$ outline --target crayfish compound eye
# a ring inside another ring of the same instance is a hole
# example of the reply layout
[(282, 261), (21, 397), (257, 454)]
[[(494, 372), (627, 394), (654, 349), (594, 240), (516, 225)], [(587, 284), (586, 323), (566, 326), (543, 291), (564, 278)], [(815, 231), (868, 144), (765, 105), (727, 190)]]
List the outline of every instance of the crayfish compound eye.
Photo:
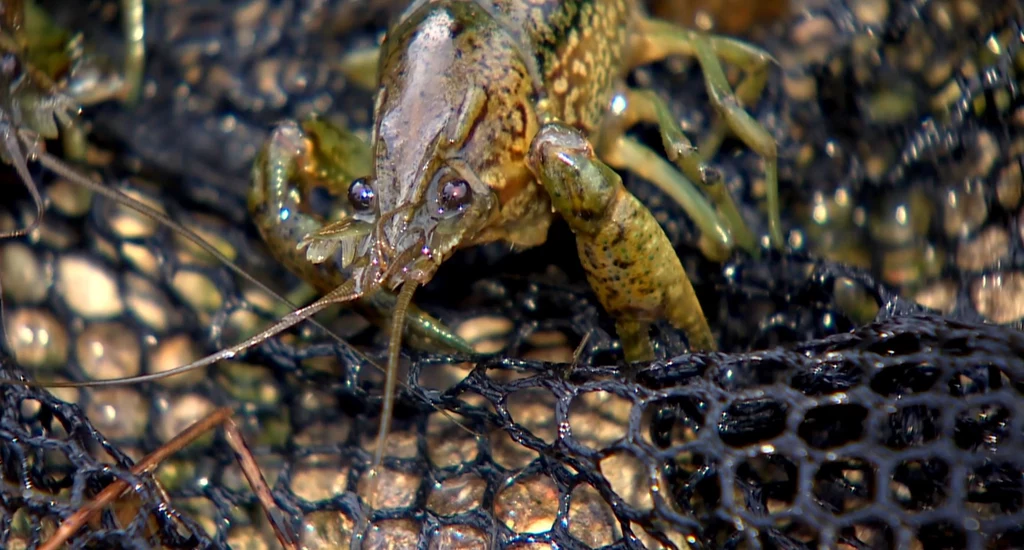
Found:
[(472, 190), (468, 182), (462, 179), (454, 179), (446, 182), (441, 186), (438, 192), (438, 204), (440, 213), (451, 213), (460, 211), (471, 202), (472, 196)]
[(352, 182), (348, 192), (348, 198), (353, 207), (357, 210), (363, 212), (371, 210), (373, 206), (373, 202), (375, 198), (375, 193), (372, 187), (366, 178), (358, 178)]

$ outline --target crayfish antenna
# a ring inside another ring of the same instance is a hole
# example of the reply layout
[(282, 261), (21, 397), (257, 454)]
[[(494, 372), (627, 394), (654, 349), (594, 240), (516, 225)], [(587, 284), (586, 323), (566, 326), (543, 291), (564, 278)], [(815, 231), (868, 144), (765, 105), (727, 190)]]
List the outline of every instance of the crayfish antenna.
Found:
[[(247, 272), (192, 230), (173, 220), (163, 213), (115, 188), (106, 186), (85, 176), (57, 157), (43, 150), (27, 137), (23, 136), (33, 156), (42, 166), (70, 182), (115, 202), (120, 205), (137, 211), (149, 217), (187, 239), (224, 265), (231, 271), (292, 309), (294, 314), (300, 311), (298, 307)], [(330, 305), (326, 304), (315, 311), (308, 312), (305, 318), (367, 364), (386, 374), (386, 370), (311, 316)], [(303, 320), (298, 318), (292, 325), (272, 327), (263, 333), (267, 337), (261, 339), (257, 336), (230, 349), (236, 354), (245, 350), (249, 342), (256, 344)], [(212, 363), (207, 362), (200, 365), (191, 364), (161, 373), (160, 377), (196, 369)], [(0, 383), (27, 385), (34, 387), (59, 387), (54, 384), (0, 379)], [(476, 435), (472, 430), (455, 419), (450, 412), (434, 406), (436, 410), (451, 420), (465, 432)], [(116, 384), (140, 382), (140, 376), (127, 379), (115, 379), (110, 381)], [(79, 382), (77, 387), (89, 387), (101, 385), (104, 381)], [(3, 323), (3, 308), (0, 300), (0, 323)], [(158, 378), (145, 378), (151, 381)], [(400, 382), (404, 388), (408, 385)], [(157, 375), (144, 375), (152, 377)]]
[(191, 363), (165, 371), (138, 376), (81, 382), (40, 382), (0, 380), (0, 383), (10, 383), (33, 387), (58, 388), (104, 387), (155, 381), (205, 367), (226, 359), (231, 359), (248, 349), (259, 344), (293, 326), (298, 324), (332, 305), (351, 301), (360, 297), (362, 293), (353, 291), (356, 281), (349, 281), (311, 304), (293, 311), (262, 332), (240, 343), (207, 356)]
[[(0, 232), (0, 239), (24, 237), (39, 227), (45, 210), (45, 205), (37, 184), (32, 177), (28, 168), (28, 158), (22, 150), (18, 138), (19, 131), (12, 127), (2, 132), (3, 148), (2, 156), (12, 165), (31, 196), (36, 208), (35, 216), (28, 224), (21, 228), (8, 231)], [(22, 136), (22, 139), (28, 140), (32, 145), (30, 150), (39, 148), (37, 143), (26, 136)]]
[[(0, 155), (12, 165), (34, 201), (36, 212), (32, 220), (23, 227), (9, 231), (0, 232), (0, 239), (26, 237), (40, 226), (45, 210), (45, 205), (41, 193), (28, 168), (28, 160), (21, 148), (17, 135), (19, 131), (13, 124), (1, 123), (7, 126), (2, 132), (2, 149)], [(5, 309), (3, 302), (3, 283), (0, 279), (0, 328), (6, 340), (10, 333), (7, 328)], [(32, 140), (33, 147), (38, 148), (37, 144)], [(27, 135), (23, 139), (28, 140)]]
[(388, 359), (386, 371), (381, 418), (373, 458), (368, 475), (369, 487), (369, 513), (363, 514), (357, 534), (353, 539), (353, 546), (357, 548), (366, 529), (370, 513), (377, 508), (376, 500), (378, 493), (380, 471), (387, 440), (392, 422), (401, 346), (401, 336), (407, 311), (410, 305), (417, 286), (415, 281), (409, 280), (404, 282), (397, 298), (396, 306), (393, 312), (391, 331), (388, 348)]
[[(43, 151), (36, 151), (35, 155), (41, 165), (70, 182), (108, 199), (120, 205), (142, 213), (190, 241), (234, 273), (293, 310), (299, 309), (296, 305), (254, 277), (236, 264), (219, 250), (193, 231), (160, 211), (139, 200), (115, 188), (108, 187), (83, 175), (57, 157)], [(379, 370), (383, 369), (313, 318), (312, 323), (365, 362), (369, 363)]]

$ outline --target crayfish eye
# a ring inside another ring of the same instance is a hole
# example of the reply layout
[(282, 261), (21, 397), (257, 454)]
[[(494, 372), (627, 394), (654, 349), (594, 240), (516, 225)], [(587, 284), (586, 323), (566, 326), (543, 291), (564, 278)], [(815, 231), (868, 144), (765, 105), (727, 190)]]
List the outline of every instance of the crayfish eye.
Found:
[(373, 188), (365, 178), (358, 178), (352, 182), (348, 192), (348, 198), (353, 207), (357, 210), (362, 211), (366, 211), (372, 208), (375, 195)]
[(460, 179), (453, 179), (442, 184), (438, 192), (438, 205), (443, 212), (451, 212), (460, 210), (470, 202), (472, 195), (471, 188), (467, 181)]

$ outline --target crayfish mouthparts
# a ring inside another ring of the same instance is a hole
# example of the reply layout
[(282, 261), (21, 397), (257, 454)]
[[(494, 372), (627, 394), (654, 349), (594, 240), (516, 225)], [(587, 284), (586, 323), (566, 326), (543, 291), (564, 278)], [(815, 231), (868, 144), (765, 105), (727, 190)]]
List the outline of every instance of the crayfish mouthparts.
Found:
[(352, 265), (360, 248), (364, 245), (368, 236), (372, 234), (374, 226), (372, 223), (354, 219), (348, 219), (343, 223), (333, 227), (330, 232), (322, 231), (305, 235), (296, 246), (296, 250), (306, 249), (306, 259), (313, 264), (321, 264), (331, 257), (340, 250), (339, 267), (345, 269)]

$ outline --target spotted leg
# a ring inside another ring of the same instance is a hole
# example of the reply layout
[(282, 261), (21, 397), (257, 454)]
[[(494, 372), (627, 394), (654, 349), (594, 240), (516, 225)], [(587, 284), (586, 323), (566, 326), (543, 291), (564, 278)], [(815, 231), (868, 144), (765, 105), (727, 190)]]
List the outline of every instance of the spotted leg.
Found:
[(653, 360), (653, 351), (647, 331), (652, 322), (664, 319), (686, 333), (692, 350), (715, 350), (716, 344), (689, 279), (664, 231), (643, 204), (626, 190), (618, 173), (597, 158), (591, 144), (578, 131), (560, 123), (550, 123), (542, 127), (532, 143), (529, 158), (530, 168), (547, 191), (553, 207), (567, 222), (575, 234), (578, 252), (589, 282), (605, 310), (614, 317), (627, 361)]

